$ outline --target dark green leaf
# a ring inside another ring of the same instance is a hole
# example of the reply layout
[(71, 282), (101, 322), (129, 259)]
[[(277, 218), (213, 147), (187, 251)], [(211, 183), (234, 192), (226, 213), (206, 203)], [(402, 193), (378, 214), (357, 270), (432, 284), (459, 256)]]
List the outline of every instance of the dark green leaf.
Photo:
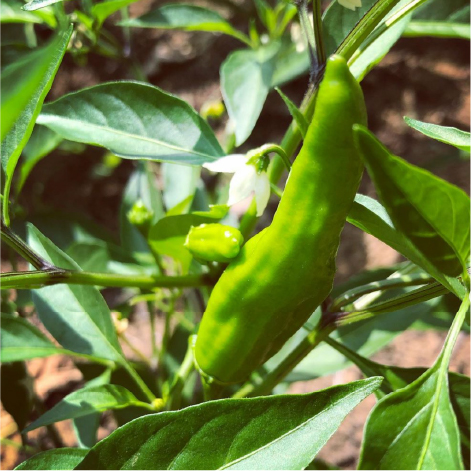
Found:
[(43, 334), (37, 328), (27, 321), (22, 318), (2, 313), (1, 316), (1, 344), (0, 357), (2, 362), (11, 362), (41, 357), (45, 357), (63, 352), (63, 350), (57, 347)]
[(411, 118), (405, 117), (405, 120), (407, 124), (416, 130), (427, 136), (442, 142), (456, 147), (467, 152), (470, 152), (470, 133), (468, 132), (462, 131), (456, 128), (436, 125), (415, 120)]
[(221, 157), (224, 153), (208, 124), (184, 101), (149, 84), (122, 81), (102, 84), (66, 95), (58, 100), (44, 106), (37, 122), (47, 126), (65, 138), (74, 141), (105, 147), (118, 156), (131, 159), (143, 159), (200, 165)]
[(1, 76), (1, 112), (2, 116), (1, 131), (1, 157), (2, 167), (6, 175), (6, 189), (4, 197), (8, 198), (9, 189), (15, 168), (23, 148), (31, 135), (35, 121), (39, 113), (44, 100), (51, 86), (65, 52), (72, 33), (72, 25), (68, 30), (57, 34), (47, 46), (36, 50), (26, 55), (3, 69)]
[[(348, 412), (379, 386), (381, 379), (375, 378), (334, 387), (310, 394), (266, 397), (251, 399), (230, 399), (208, 402), (176, 412), (168, 412), (147, 416), (136, 420), (122, 427), (93, 447), (77, 469), (304, 469), (311, 461), (337, 428)], [(211, 443), (211, 454), (206, 448)]]
[(470, 201), (465, 192), (428, 172), (392, 155), (373, 135), (363, 128), (357, 127), (355, 131), (358, 146), (365, 161), (367, 169), (375, 184), (376, 189), (395, 225), (422, 253), (426, 259), (440, 271), (450, 276), (458, 276), (466, 265), (470, 247), (469, 209)]
[(221, 87), (228, 114), (234, 125), (237, 146), (241, 145), (250, 135), (258, 119), (271, 86), (275, 64), (275, 58), (279, 48), (279, 43), (275, 42), (255, 50), (240, 50), (232, 52), (222, 64), (220, 73), (221, 77)]
[(167, 4), (151, 11), (138, 18), (129, 19), (121, 22), (120, 26), (126, 26), (146, 28), (173, 29), (182, 29), (188, 31), (199, 31), (218, 32), (230, 35), (242, 40), (244, 42), (248, 41), (243, 34), (232, 27), (233, 26), (216, 12), (199, 6), (187, 4)]
[(460, 453), (459, 431), (448, 392), (448, 365), (454, 345), (469, 307), (469, 299), (466, 298), (456, 316), (442, 352), (433, 367), (428, 370), (413, 383), (386, 396), (377, 403), (368, 419), (360, 458), (359, 469), (426, 469), (430, 470), (447, 469), (463, 469)]
[[(332, 339), (328, 339), (328, 343), (354, 363), (364, 373), (366, 377), (377, 376), (382, 376), (384, 379), (380, 387), (376, 392), (376, 396), (380, 397), (403, 388), (410, 384), (426, 373), (426, 368), (403, 368), (385, 365), (374, 362), (358, 354), (344, 345)], [(461, 446), (463, 459), (465, 460), (465, 465), (469, 467), (470, 443), (470, 378), (466, 376), (451, 372), (448, 372), (448, 378), (450, 399), (456, 416), (460, 433)]]
[(362, 0), (362, 7), (357, 9), (354, 11), (346, 8), (339, 4), (337, 1), (331, 2), (324, 15), (323, 20), (323, 32), (326, 51), (327, 55), (333, 54), (338, 47), (369, 9), (375, 4), (377, 0)]
[(373, 199), (363, 195), (357, 194), (353, 205), (348, 216), (347, 221), (365, 232), (374, 236), (396, 250), (417, 265), (421, 267), (444, 285), (451, 291), (458, 294), (460, 298), (464, 296), (464, 288), (455, 278), (447, 277), (440, 273), (404, 235), (395, 229), (385, 209), (380, 203)]
[(24, 432), (28, 432), (42, 426), (47, 425), (64, 420), (85, 416), (97, 412), (103, 412), (107, 410), (125, 408), (131, 406), (137, 406), (151, 409), (149, 405), (140, 401), (129, 391), (125, 388), (121, 386), (105, 384), (105, 385), (84, 388), (68, 395), (51, 409), (45, 413), (26, 428)]
[(94, 4), (91, 10), (92, 17), (96, 19), (97, 27), (101, 27), (103, 23), (109, 16), (123, 8), (139, 0), (106, 0)]
[(96, 242), (76, 242), (71, 244), (67, 250), (67, 254), (79, 265), (82, 270), (96, 272), (108, 272), (108, 265), (111, 260), (110, 252), (106, 243), (102, 241), (98, 241)]
[[(73, 425), (79, 448), (91, 448), (96, 442), (98, 429), (100, 424), (101, 412), (95, 412), (84, 416), (77, 417), (73, 419)], [(111, 378), (111, 369), (107, 368), (102, 374), (85, 383), (85, 388), (105, 385), (109, 385)]]
[[(63, 347), (75, 352), (94, 356), (106, 360), (123, 361), (121, 350), (111, 318), (110, 312), (103, 298), (97, 288), (90, 286), (59, 284), (34, 290), (33, 298), (39, 317), (47, 329)], [(33, 250), (49, 262), (61, 268), (79, 270), (79, 266), (34, 227), (29, 225), (29, 244)]]
[(38, 454), (18, 465), (14, 470), (72, 470), (79, 464), (86, 454), (88, 450), (73, 448), (62, 448), (58, 449), (50, 450)]
[(61, 143), (62, 139), (60, 136), (51, 130), (43, 126), (34, 126), (31, 136), (23, 150), (23, 157), (20, 163), (20, 172), (16, 186), (16, 193), (20, 192), (27, 178), (34, 167), (40, 160), (51, 152)]

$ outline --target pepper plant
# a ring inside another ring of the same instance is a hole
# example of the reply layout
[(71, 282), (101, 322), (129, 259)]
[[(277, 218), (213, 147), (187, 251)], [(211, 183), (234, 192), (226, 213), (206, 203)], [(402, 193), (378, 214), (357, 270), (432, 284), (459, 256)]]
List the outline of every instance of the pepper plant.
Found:
[[(350, 411), (372, 393), (377, 399), (365, 425), (357, 469), (469, 469), (469, 420), (470, 378), (448, 370), (458, 334), (469, 327), (470, 201), (465, 191), (393, 154), (369, 129), (361, 81), (403, 35), (469, 38), (469, 5), (461, 0), (371, 0), (215, 2), (213, 7), (190, 3), (168, 3), (132, 19), (127, 7), (138, 0), (83, 1), (78, 5), (58, 0), (2, 1), (2, 51), (5, 57), (2, 72), (2, 240), (11, 270), (2, 272), (2, 404), (15, 420), (29, 458), (15, 469), (336, 469), (316, 456)], [(22, 213), (21, 198), (33, 167), (56, 148), (73, 144), (103, 148), (102, 170), (111, 174), (120, 158), (136, 161), (122, 197), (119, 240), (102, 228), (76, 220), (51, 223)], [(187, 102), (148, 82), (137, 60), (128, 51), (138, 28), (201, 31), (230, 36), (241, 43), (220, 65), (222, 102), (207, 102), (199, 114)], [(340, 235), (346, 222), (379, 239), (404, 257), (404, 262), (378, 270), (367, 270), (341, 283), (333, 283)], [(419, 323), (449, 329), (443, 347), (431, 368), (402, 368), (373, 362), (369, 357), (402, 331)], [(101, 83), (51, 100), (46, 98), (66, 54), (83, 64), (89, 51), (124, 61), (138, 80)], [(26, 366), (29, 359), (68, 355), (83, 375), (83, 385), (49, 409), (40, 404)], [(246, 147), (270, 92), (276, 89), (292, 117), (292, 123), (280, 139), (254, 148)], [(352, 363), (360, 369), (365, 379), (304, 394), (289, 394), (289, 384), (333, 373)], [(470, 133), (406, 118), (406, 124), (427, 136), (459, 149), (462, 158), (470, 158)], [(151, 354), (144, 354), (126, 335), (135, 304), (146, 305)], [(308, 87), (299, 107), (279, 88), (301, 75), (309, 75)], [(54, 423), (72, 418), (77, 441), (76, 448), (64, 448)], [(44, 426), (56, 447), (37, 453), (29, 432)], [(118, 426), (107, 438), (96, 441), (101, 413), (113, 414)], [(357, 192), (364, 169), (376, 188), (377, 200)], [(211, 126), (227, 109), (227, 127), (217, 138)], [(263, 224), (270, 198), (280, 201), (271, 222)], [(249, 197), (251, 202), (239, 219), (232, 207)], [(122, 290), (115, 300), (102, 297), (108, 287)], [(231, 22), (230, 12), (235, 10), (242, 28)]]

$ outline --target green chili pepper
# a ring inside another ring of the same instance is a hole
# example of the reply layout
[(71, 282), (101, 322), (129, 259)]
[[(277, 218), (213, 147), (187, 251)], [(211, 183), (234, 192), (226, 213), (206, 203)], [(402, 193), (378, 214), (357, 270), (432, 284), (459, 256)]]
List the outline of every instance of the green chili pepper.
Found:
[(238, 255), (244, 240), (242, 235), (239, 230), (230, 226), (215, 223), (213, 224), (202, 224), (198, 226), (192, 226), (189, 232), (184, 245), (192, 254), (195, 258), (206, 261), (225, 262), (229, 262)]
[(250, 373), (278, 351), (282, 346), (305, 322), (331, 291), (335, 272), (335, 259), (342, 231), (362, 175), (363, 166), (354, 144), (352, 126), (356, 123), (366, 125), (366, 113), (362, 91), (342, 57), (334, 56), (327, 61), (325, 76), (319, 87), (314, 115), (301, 150), (293, 166), (280, 203), (271, 225), (247, 242), (236, 259), (230, 263), (214, 288), (200, 326), (195, 349), (195, 358), (200, 371), (214, 381), (222, 383), (236, 383), (247, 379)]

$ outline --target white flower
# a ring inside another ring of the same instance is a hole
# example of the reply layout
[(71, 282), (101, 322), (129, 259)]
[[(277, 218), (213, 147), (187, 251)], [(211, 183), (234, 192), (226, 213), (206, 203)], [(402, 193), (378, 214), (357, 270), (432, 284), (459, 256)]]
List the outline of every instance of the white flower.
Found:
[(358, 8), (362, 6), (361, 0), (338, 0), (338, 3), (344, 7), (354, 11), (357, 7)]
[(203, 164), (204, 167), (213, 172), (234, 173), (230, 183), (228, 205), (231, 206), (243, 200), (254, 193), (258, 218), (262, 215), (268, 203), (270, 195), (270, 184), (268, 176), (265, 170), (258, 171), (254, 163), (248, 162), (251, 157), (241, 154), (233, 154), (221, 158), (213, 162)]

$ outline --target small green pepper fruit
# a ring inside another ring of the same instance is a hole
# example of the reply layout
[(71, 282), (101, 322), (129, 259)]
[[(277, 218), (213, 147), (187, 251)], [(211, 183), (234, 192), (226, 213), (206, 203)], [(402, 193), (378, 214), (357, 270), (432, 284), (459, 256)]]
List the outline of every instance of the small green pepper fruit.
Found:
[(243, 237), (239, 230), (230, 226), (215, 223), (213, 224), (202, 224), (198, 226), (192, 226), (188, 234), (184, 245), (191, 253), (195, 258), (206, 261), (221, 262), (229, 262), (238, 255), (241, 247), (244, 241)]
[(201, 109), (200, 114), (203, 118), (207, 120), (209, 118), (215, 119), (219, 119), (224, 115), (225, 109), (224, 103), (220, 100), (212, 100), (204, 103)]
[(150, 228), (154, 214), (152, 210), (147, 207), (141, 199), (138, 199), (134, 204), (130, 211), (127, 214), (128, 219), (132, 224), (138, 228), (141, 233), (146, 234)]

